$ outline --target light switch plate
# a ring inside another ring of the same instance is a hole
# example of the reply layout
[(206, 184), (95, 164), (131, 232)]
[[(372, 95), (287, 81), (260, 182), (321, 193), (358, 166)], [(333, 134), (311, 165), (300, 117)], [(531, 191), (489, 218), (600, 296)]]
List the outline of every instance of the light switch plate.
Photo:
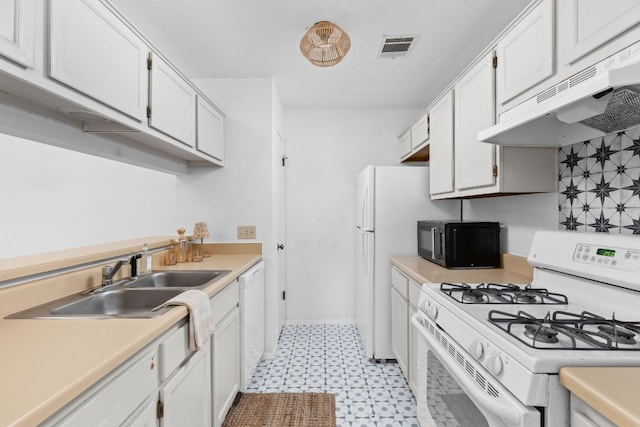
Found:
[(255, 239), (256, 237), (256, 226), (238, 226), (237, 229), (237, 238), (240, 239)]

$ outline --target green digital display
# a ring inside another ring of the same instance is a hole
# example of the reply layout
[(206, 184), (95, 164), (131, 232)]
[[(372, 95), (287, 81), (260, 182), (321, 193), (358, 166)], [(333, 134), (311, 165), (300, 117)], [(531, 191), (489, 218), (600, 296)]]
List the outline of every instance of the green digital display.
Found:
[(611, 249), (598, 248), (596, 254), (597, 252), (597, 255), (608, 257), (614, 257), (615, 255), (615, 250)]

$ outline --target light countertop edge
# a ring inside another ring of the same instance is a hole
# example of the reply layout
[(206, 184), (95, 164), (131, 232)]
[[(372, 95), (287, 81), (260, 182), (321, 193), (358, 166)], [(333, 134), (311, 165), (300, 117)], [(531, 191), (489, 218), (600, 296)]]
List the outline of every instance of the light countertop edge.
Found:
[[(3, 319), (5, 313), (0, 313), (0, 334), (3, 338), (3, 350), (0, 355), (0, 425), (24, 427), (37, 425), (56, 413), (113, 370), (140, 351), (188, 314), (186, 307), (175, 307), (160, 317), (147, 319)], [(240, 249), (234, 244), (206, 244), (206, 249), (211, 249), (212, 256), (199, 263), (185, 263), (174, 266), (157, 266), (157, 269), (190, 269), (231, 270), (230, 274), (203, 290), (211, 297), (231, 283), (240, 275), (261, 259), (260, 244), (249, 244)], [(18, 289), (10, 288), (2, 292), (18, 295)]]
[(532, 270), (524, 268), (517, 256), (511, 255), (512, 259), (516, 259), (517, 266), (513, 269), (503, 268), (479, 269), (447, 269), (417, 256), (391, 257), (391, 263), (408, 275), (414, 280), (420, 283), (462, 282), (469, 283), (477, 283), (488, 282), (505, 283), (528, 284), (532, 282)]
[(640, 383), (640, 367), (567, 367), (561, 368), (559, 376), (560, 383), (574, 394), (614, 423), (623, 426), (640, 426)]

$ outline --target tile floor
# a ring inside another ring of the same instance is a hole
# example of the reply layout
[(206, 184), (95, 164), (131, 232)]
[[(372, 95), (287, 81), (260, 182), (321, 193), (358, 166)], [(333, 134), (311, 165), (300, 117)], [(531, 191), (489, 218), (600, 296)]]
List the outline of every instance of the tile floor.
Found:
[(279, 339), (279, 348), (276, 359), (261, 361), (254, 373), (247, 392), (325, 392), (335, 394), (337, 426), (386, 426), (401, 427), (418, 426), (415, 400), (399, 368), (396, 363), (376, 364), (369, 362), (365, 355), (363, 346), (357, 327), (353, 325), (287, 325), (282, 329)]

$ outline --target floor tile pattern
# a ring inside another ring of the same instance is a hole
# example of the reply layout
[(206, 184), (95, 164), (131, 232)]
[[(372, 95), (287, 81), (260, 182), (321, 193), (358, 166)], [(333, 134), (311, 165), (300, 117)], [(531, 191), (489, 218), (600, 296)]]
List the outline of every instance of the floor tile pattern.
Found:
[(560, 148), (559, 189), (559, 228), (565, 230), (630, 234), (640, 235), (640, 128), (631, 128), (622, 132)]
[(356, 325), (284, 325), (279, 338), (279, 349), (275, 359), (261, 361), (254, 372), (247, 390), (249, 392), (325, 392), (335, 394), (337, 426), (376, 426), (403, 427), (418, 426), (415, 400), (401, 371), (396, 363), (375, 364), (368, 360)]

